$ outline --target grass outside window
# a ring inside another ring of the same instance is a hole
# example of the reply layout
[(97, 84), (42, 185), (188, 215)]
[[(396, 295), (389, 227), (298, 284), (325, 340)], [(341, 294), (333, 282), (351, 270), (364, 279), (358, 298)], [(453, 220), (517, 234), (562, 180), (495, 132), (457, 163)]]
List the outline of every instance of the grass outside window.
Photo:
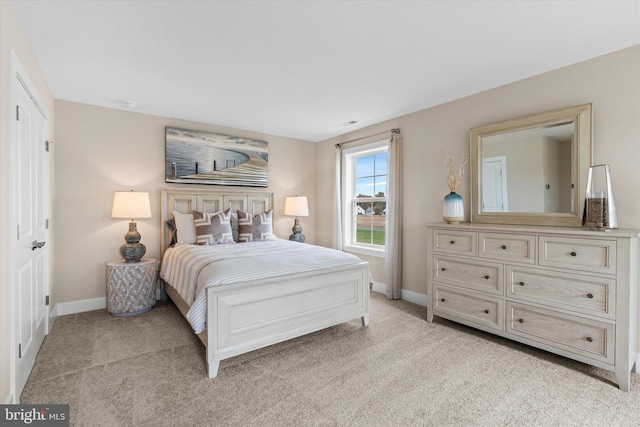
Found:
[(356, 230), (356, 241), (360, 243), (379, 245), (384, 246), (385, 244), (385, 238), (386, 232), (387, 231), (383, 230), (360, 229), (360, 228)]

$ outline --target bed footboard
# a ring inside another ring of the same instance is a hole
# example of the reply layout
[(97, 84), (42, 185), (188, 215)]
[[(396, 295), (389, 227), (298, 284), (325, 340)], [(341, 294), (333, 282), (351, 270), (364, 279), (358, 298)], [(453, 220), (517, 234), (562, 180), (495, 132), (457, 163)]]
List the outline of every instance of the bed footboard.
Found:
[(368, 264), (362, 263), (320, 273), (305, 273), (294, 276), (278, 277), (255, 282), (248, 282), (225, 286), (210, 287), (207, 291), (207, 358), (209, 379), (217, 376), (219, 361), (355, 319), (360, 318), (365, 327), (369, 322), (370, 291), (369, 287)]

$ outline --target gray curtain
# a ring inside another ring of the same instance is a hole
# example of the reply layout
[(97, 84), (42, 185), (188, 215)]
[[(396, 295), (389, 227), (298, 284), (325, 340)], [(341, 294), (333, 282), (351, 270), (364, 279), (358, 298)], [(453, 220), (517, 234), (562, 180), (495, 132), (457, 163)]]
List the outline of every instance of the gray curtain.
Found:
[(335, 249), (342, 250), (342, 212), (341, 205), (342, 207), (341, 192), (342, 158), (342, 150), (339, 144), (335, 144), (335, 172), (334, 177), (335, 181), (334, 190), (334, 225), (333, 246)]
[(388, 193), (387, 200), (387, 225), (385, 249), (386, 293), (387, 299), (400, 299), (401, 295), (402, 255), (402, 165), (403, 158), (402, 149), (402, 141), (399, 129), (393, 129), (389, 145), (388, 154), (388, 164), (387, 189)]

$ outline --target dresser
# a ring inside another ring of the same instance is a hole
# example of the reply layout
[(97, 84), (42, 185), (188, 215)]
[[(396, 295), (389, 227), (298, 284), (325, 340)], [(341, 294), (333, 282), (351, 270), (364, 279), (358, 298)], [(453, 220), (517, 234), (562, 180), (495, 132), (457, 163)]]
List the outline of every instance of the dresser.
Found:
[(635, 371), (635, 364), (638, 357), (638, 230), (587, 231), (577, 228), (436, 223), (428, 225), (428, 297), (427, 320), (431, 323), (435, 315), (614, 372), (620, 389), (629, 392), (631, 371)]

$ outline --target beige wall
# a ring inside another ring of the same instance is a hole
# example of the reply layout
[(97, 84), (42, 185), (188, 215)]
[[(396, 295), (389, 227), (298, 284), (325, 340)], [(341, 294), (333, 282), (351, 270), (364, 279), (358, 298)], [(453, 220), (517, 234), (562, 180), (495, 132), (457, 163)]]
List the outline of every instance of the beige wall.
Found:
[[(593, 102), (594, 123), (594, 163), (610, 163), (619, 224), (624, 228), (640, 228), (640, 176), (637, 171), (640, 157), (640, 46), (633, 47), (421, 111), (319, 143), (316, 162), (318, 171), (329, 171), (333, 165), (334, 143), (353, 139), (397, 127), (401, 128), (404, 150), (403, 289), (426, 295), (426, 222), (442, 221), (442, 199), (448, 193), (444, 164), (441, 158), (441, 149), (448, 148), (461, 155), (469, 147), (469, 128), (551, 110)], [(317, 244), (331, 245), (333, 221), (331, 203), (319, 203), (315, 212)], [(318, 200), (332, 200), (332, 180), (318, 175), (316, 194)], [(375, 271), (381, 271), (376, 280), (384, 281), (384, 260), (372, 259)], [(468, 201), (470, 194), (468, 174), (458, 192)], [(466, 217), (469, 220), (469, 205), (465, 203)]]
[[(54, 120), (54, 102), (46, 81), (23, 30), (20, 25), (11, 2), (0, 1), (0, 404), (14, 398), (11, 394), (11, 374), (13, 359), (11, 335), (11, 318), (12, 314), (11, 299), (11, 281), (12, 247), (15, 234), (14, 230), (11, 207), (10, 179), (11, 175), (11, 126), (14, 109), (11, 98), (11, 51), (13, 50), (30, 78), (49, 115), (49, 133), (53, 136)], [(53, 163), (50, 168), (53, 175)]]
[[(110, 218), (113, 191), (131, 190), (151, 192), (152, 219), (138, 220), (138, 230), (146, 247), (148, 257), (159, 258), (161, 188), (165, 187), (206, 188), (234, 188), (230, 187), (169, 184), (164, 183), (165, 137), (165, 125), (264, 140), (269, 141), (269, 191), (274, 193), (275, 234), (282, 238), (288, 238), (294, 219), (283, 216), (284, 198), (289, 195), (307, 195), (311, 212), (317, 203), (315, 193), (316, 165), (313, 159), (315, 152), (315, 143), (281, 137), (219, 127), (120, 110), (92, 106), (65, 101), (56, 100), (56, 127), (55, 140), (56, 162), (56, 196), (54, 202), (56, 253), (54, 257), (54, 274), (57, 304), (104, 297), (106, 293), (106, 262), (120, 258), (119, 248), (124, 242), (124, 235), (128, 229), (127, 220), (114, 220)], [(300, 220), (308, 242), (314, 243), (315, 215)]]

